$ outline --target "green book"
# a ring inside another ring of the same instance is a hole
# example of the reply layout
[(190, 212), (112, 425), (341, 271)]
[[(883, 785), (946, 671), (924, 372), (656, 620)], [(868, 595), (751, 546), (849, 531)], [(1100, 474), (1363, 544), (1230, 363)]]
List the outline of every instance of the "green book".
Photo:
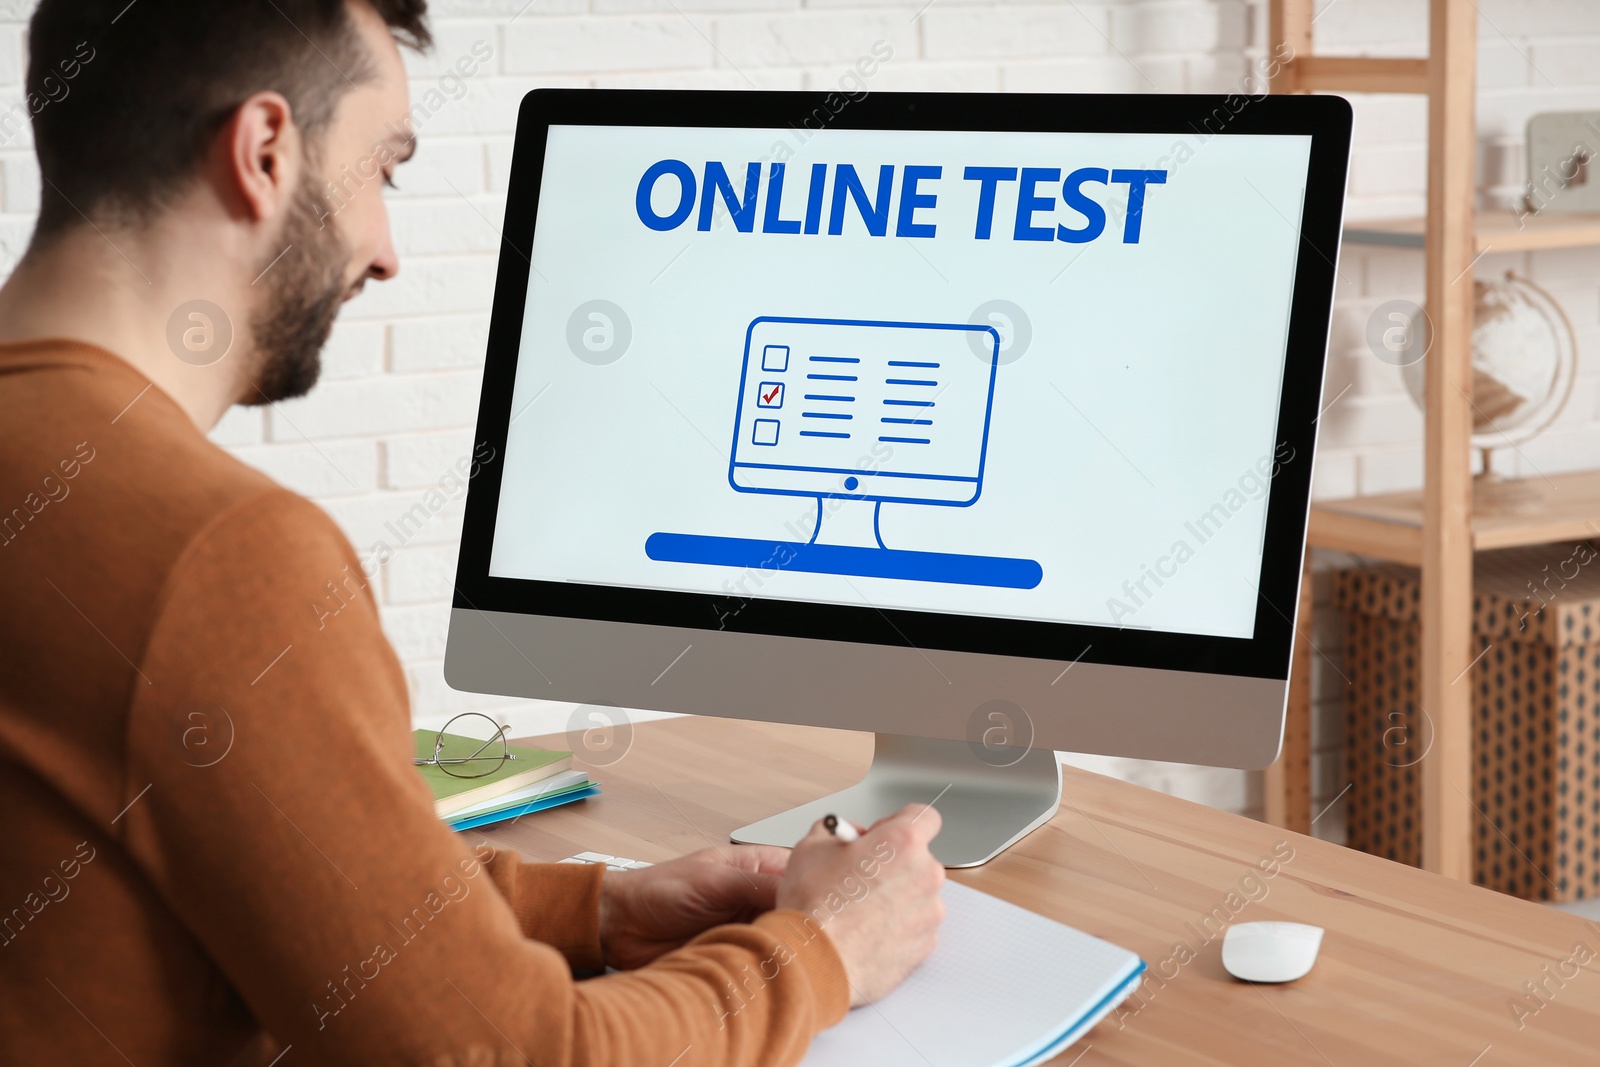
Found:
[[(471, 778), (455, 777), (434, 764), (418, 765), (416, 769), (428, 783), (436, 802), (436, 813), (442, 817), (527, 787), (539, 781), (571, 769), (572, 753), (514, 745), (508, 748), (513, 758), (502, 763), (498, 769), (487, 775)], [(465, 758), (485, 744), (481, 739), (445, 734), (440, 753), (441, 758)], [(437, 731), (419, 729), (414, 732), (416, 758), (433, 758)], [(474, 765), (461, 765), (469, 769)]]

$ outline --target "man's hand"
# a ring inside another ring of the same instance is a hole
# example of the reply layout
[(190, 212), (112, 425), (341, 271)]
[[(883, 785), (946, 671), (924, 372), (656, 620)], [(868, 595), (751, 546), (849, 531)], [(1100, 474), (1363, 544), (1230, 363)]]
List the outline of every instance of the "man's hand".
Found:
[(934, 808), (914, 803), (872, 825), (856, 842), (845, 843), (827, 831), (820, 820), (793, 850), (775, 904), (814, 915), (838, 951), (850, 980), (853, 1007), (874, 1001), (894, 989), (933, 949), (944, 913), (940, 892), (946, 872), (927, 846), (941, 828), (941, 818)]
[(706, 930), (725, 923), (748, 922), (774, 907), (777, 888), (788, 864), (789, 850), (775, 847), (730, 845), (720, 849), (704, 849), (651, 867), (622, 873), (607, 872), (602, 881), (600, 903), (600, 937), (606, 964), (619, 969), (638, 968), (679, 947)]

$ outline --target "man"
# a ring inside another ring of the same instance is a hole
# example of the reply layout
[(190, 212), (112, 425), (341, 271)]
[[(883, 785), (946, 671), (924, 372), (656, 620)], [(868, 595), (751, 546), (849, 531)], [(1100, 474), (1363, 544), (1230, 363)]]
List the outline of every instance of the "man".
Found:
[[(333, 617), (323, 610), (328, 582), (363, 581), (355, 552), (320, 510), (220, 451), (203, 436), (232, 404), (269, 404), (312, 388), (320, 350), (342, 301), (398, 272), (379, 185), (411, 151), (400, 42), (426, 47), (425, 0), (43, 0), (29, 28), (29, 91), (44, 190), (36, 234), (0, 295), (0, 749), (0, 809), (7, 827), (0, 871), (0, 1062), (95, 1064), (349, 1063), (581, 1065), (794, 1064), (815, 1032), (896, 985), (933, 946), (942, 871), (927, 850), (938, 813), (908, 808), (846, 845), (817, 828), (794, 850), (725, 847), (618, 876), (593, 867), (536, 865), (465, 843), (441, 825), (411, 760), (405, 682), (366, 588)], [(337, 211), (322, 191), (340, 174)], [(574, 981), (609, 964), (622, 972)]]

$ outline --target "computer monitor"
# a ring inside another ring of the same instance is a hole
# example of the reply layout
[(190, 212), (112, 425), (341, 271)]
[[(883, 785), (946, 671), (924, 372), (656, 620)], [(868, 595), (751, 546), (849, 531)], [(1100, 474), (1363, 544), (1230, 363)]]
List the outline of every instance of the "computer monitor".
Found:
[(470, 485), (444, 673), (452, 687), (478, 692), (874, 731), (874, 763), (859, 785), (740, 829), (735, 840), (792, 844), (823, 811), (866, 823), (910, 801), (935, 802), (945, 822), (933, 849), (948, 866), (979, 864), (1047, 819), (1061, 802), (1057, 749), (1237, 767), (1266, 766), (1280, 750), (1348, 155), (1350, 108), (1338, 97), (1044, 95), (537, 90), (522, 102), (477, 429), (481, 471)]

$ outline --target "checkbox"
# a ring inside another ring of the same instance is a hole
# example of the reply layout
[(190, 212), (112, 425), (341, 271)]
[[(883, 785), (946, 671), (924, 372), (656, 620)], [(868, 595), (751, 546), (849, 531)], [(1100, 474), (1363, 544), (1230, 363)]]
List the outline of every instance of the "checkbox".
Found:
[(779, 432), (779, 421), (774, 419), (757, 419), (754, 423), (752, 442), (756, 445), (772, 446), (777, 444)]
[(788, 346), (768, 345), (763, 348), (762, 367), (763, 371), (777, 373), (786, 372), (790, 350)]
[(758, 386), (757, 402), (759, 407), (775, 409), (783, 407), (784, 384), (780, 382), (761, 382)]

